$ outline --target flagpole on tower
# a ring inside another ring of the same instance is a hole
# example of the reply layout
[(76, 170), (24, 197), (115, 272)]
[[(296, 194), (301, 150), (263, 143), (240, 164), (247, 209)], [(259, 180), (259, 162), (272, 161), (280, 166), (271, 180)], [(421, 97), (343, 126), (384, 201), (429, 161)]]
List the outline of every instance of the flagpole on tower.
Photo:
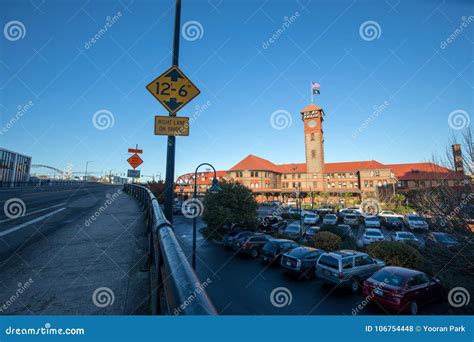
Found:
[(311, 80), (310, 92), (311, 90), (311, 105), (313, 102), (313, 83)]

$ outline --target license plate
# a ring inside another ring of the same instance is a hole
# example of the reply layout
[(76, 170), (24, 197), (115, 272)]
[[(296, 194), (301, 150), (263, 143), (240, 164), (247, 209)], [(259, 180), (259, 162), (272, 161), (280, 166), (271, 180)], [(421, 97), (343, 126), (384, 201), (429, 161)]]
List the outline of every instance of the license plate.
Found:
[(291, 262), (287, 261), (286, 264), (287, 266), (291, 266)]
[(374, 289), (374, 293), (380, 296), (383, 296), (383, 291), (379, 289)]
[(329, 275), (330, 277), (331, 273), (331, 272), (327, 270), (324, 270), (324, 274)]

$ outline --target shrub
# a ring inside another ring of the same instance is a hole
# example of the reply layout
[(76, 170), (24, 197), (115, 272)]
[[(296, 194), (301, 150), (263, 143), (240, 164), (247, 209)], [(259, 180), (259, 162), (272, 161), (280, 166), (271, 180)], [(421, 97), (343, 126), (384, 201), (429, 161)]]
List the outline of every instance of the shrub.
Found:
[(373, 243), (366, 247), (367, 253), (371, 256), (383, 260), (387, 265), (404, 267), (419, 270), (424, 266), (424, 259), (418, 250), (402, 242), (388, 241), (382, 241)]
[(242, 184), (236, 183), (220, 182), (219, 184), (222, 190), (218, 193), (206, 192), (202, 202), (204, 210), (202, 217), (203, 221), (207, 224), (208, 228), (203, 231), (204, 236), (210, 238), (221, 239), (230, 229), (233, 223), (241, 224), (250, 230), (255, 230), (258, 225), (257, 214), (257, 204), (250, 190)]
[(341, 241), (342, 241), (340, 237), (330, 232), (326, 231), (322, 232), (318, 232), (310, 242), (310, 243), (313, 247), (327, 251), (331, 251), (338, 250), (340, 249)]
[(322, 225), (320, 229), (320, 232), (327, 231), (325, 232), (330, 232), (338, 236), (344, 241), (351, 241), (355, 240), (348, 235), (341, 229), (336, 225)]

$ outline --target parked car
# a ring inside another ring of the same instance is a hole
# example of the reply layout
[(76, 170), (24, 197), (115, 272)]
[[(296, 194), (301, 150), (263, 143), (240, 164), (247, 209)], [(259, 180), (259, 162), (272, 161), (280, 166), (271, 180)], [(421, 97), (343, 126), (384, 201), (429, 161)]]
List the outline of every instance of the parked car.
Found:
[(364, 246), (374, 242), (381, 241), (385, 240), (383, 234), (381, 230), (376, 228), (366, 228), (363, 235), (362, 239), (362, 243)]
[(332, 225), (336, 225), (337, 223), (337, 216), (334, 214), (326, 214), (323, 219), (323, 224)]
[(411, 242), (419, 246), (420, 246), (420, 242), (413, 233), (409, 232), (401, 231), (395, 231), (397, 232), (392, 232), (391, 236), (393, 241), (404, 242)]
[(396, 215), (394, 216), (383, 216), (381, 219), (381, 224), (386, 228), (392, 230), (400, 230), (402, 229), (404, 224), (402, 215), (401, 217)]
[(319, 221), (319, 216), (313, 213), (309, 212), (308, 211), (304, 217), (303, 222), (306, 225), (313, 225), (318, 223)]
[(334, 209), (332, 208), (318, 208), (317, 210), (316, 208), (316, 213), (322, 218), (323, 218), (328, 214), (334, 214)]
[(408, 228), (412, 230), (422, 230), (426, 231), (430, 228), (428, 224), (424, 218), (416, 214), (409, 214), (405, 216), (405, 223)]
[(398, 312), (407, 311), (415, 316), (418, 312), (420, 307), (430, 302), (437, 300), (442, 300), (444, 292), (439, 280), (437, 278), (433, 278), (422, 272), (410, 269), (399, 267), (390, 266), (380, 269), (364, 282), (363, 291), (364, 295), (371, 299), (375, 302), (388, 311)]
[(341, 236), (342, 234), (345, 238), (348, 237), (354, 239), (355, 237), (354, 233), (351, 227), (351, 226), (344, 224), (340, 224), (337, 226), (340, 231), (341, 231)]
[(362, 281), (369, 277), (381, 268), (385, 266), (384, 262), (378, 259), (371, 258), (368, 254), (356, 251), (348, 250), (341, 250), (341, 251), (325, 253), (321, 255), (316, 264), (316, 276), (321, 279), (326, 283), (343, 286), (349, 286), (352, 292), (357, 292), (359, 289)]
[(367, 228), (379, 228), (381, 227), (380, 220), (377, 216), (368, 216), (364, 217), (364, 226)]
[(294, 207), (290, 207), (288, 211), (288, 214), (300, 214), (300, 210)]
[(283, 255), (281, 259), (281, 266), (289, 273), (302, 277), (310, 278), (315, 275), (315, 268), (317, 260), (324, 252), (324, 251), (310, 247), (302, 246), (296, 248), (292, 249)]
[(451, 247), (459, 245), (459, 241), (453, 236), (447, 233), (441, 232), (432, 232), (427, 235), (426, 242), (429, 245), (435, 245), (447, 247)]
[(343, 209), (339, 211), (337, 215), (340, 219), (344, 219), (345, 215), (350, 214), (356, 215), (359, 218), (361, 216), (361, 212), (357, 209), (351, 208), (346, 208), (348, 209)]
[(223, 245), (228, 248), (232, 248), (233, 246), (234, 241), (237, 239), (243, 238), (244, 236), (248, 236), (252, 234), (254, 232), (236, 229), (235, 229), (224, 235), (223, 240)]
[(182, 212), (182, 204), (176, 204), (176, 202), (173, 206), (173, 215), (180, 215), (184, 214)]
[(271, 263), (276, 262), (280, 262), (282, 254), (290, 250), (299, 246), (297, 243), (291, 240), (283, 239), (272, 239), (267, 242), (263, 247), (260, 254), (263, 261)]
[(279, 216), (267, 216), (262, 219), (261, 223), (258, 228), (259, 231), (264, 233), (271, 234), (278, 232), (286, 228), (287, 224), (288, 223)]
[(301, 226), (298, 222), (294, 222), (290, 224), (282, 231), (282, 235), (283, 235), (290, 238), (298, 238), (302, 237), (303, 233), (303, 230)]
[(352, 226), (356, 226), (359, 225), (359, 217), (354, 214), (347, 214), (345, 215), (343, 220), (344, 224)]
[(259, 256), (263, 247), (266, 243), (272, 239), (272, 237), (268, 235), (262, 234), (254, 234), (245, 238), (237, 240), (234, 244), (234, 248), (241, 254), (245, 254), (250, 255), (253, 259)]
[(396, 216), (397, 214), (395, 212), (387, 210), (382, 210), (384, 211), (380, 211), (378, 214), (379, 217), (383, 217)]
[(304, 240), (308, 241), (312, 239), (316, 234), (317, 233), (319, 232), (320, 228), (319, 226), (309, 226), (305, 231), (303, 235)]

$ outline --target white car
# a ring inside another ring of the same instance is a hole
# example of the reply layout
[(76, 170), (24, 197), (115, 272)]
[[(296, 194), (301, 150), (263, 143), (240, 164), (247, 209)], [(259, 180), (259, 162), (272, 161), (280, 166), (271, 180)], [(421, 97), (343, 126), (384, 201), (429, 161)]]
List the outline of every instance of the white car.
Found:
[(380, 220), (378, 217), (374, 216), (366, 216), (364, 219), (364, 224), (366, 228), (379, 228), (381, 227)]
[(385, 239), (381, 230), (376, 228), (366, 228), (362, 238), (362, 242), (364, 246), (370, 244), (374, 242), (382, 241)]
[(300, 211), (298, 211), (300, 210), (294, 207), (290, 207), (288, 211), (289, 214), (299, 214)]
[(395, 212), (387, 210), (385, 210), (378, 213), (379, 218), (380, 217), (391, 216), (397, 216), (397, 214)]
[(429, 226), (425, 219), (422, 217), (416, 214), (410, 214), (405, 216), (405, 223), (407, 227), (413, 231), (416, 230), (421, 230), (428, 231), (429, 227)]
[(359, 219), (357, 215), (353, 214), (345, 214), (343, 220), (345, 225), (356, 226), (359, 224)]
[(411, 241), (417, 244), (420, 244), (420, 242), (413, 233), (409, 232), (401, 231), (397, 231), (392, 233), (392, 240), (395, 241), (403, 242), (407, 242)]
[(313, 213), (307, 212), (305, 216), (304, 217), (303, 223), (306, 225), (313, 225), (318, 223), (319, 221), (319, 216)]
[(327, 214), (324, 216), (323, 223), (323, 224), (332, 225), (338, 224), (337, 223), (337, 216), (334, 214)]

